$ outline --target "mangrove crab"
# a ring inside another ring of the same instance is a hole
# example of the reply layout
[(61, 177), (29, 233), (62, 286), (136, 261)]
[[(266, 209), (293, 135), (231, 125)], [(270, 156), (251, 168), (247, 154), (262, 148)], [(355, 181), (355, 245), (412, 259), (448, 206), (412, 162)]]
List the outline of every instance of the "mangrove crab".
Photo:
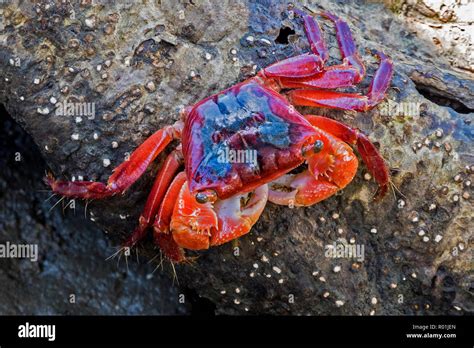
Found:
[[(181, 139), (181, 144), (168, 155), (157, 176), (139, 220), (139, 225), (124, 245), (131, 247), (144, 237), (148, 228), (153, 226), (155, 242), (172, 262), (181, 262), (187, 259), (183, 249), (200, 250), (225, 243), (248, 233), (261, 214), (267, 201), (282, 205), (309, 206), (329, 197), (349, 184), (357, 172), (358, 161), (350, 145), (355, 145), (367, 168), (379, 185), (379, 195), (385, 194), (389, 181), (388, 169), (383, 159), (368, 137), (358, 130), (326, 117), (300, 114), (293, 106), (312, 106), (364, 112), (372, 108), (384, 99), (392, 76), (392, 61), (381, 52), (372, 52), (378, 58), (379, 64), (366, 95), (325, 90), (351, 86), (360, 82), (365, 75), (365, 68), (359, 56), (347, 23), (331, 13), (324, 12), (320, 14), (334, 23), (339, 47), (343, 60), (342, 64), (326, 67), (328, 53), (319, 25), (312, 15), (296, 10), (295, 14), (302, 19), (311, 52), (277, 62), (259, 71), (257, 75), (198, 102), (182, 111), (180, 120), (155, 132), (131, 154), (128, 160), (119, 165), (110, 177), (107, 184), (89, 181), (57, 181), (49, 174), (47, 181), (54, 193), (73, 198), (98, 199), (124, 192), (142, 175), (153, 160), (175, 139)], [(254, 154), (252, 161), (235, 160), (235, 153)], [(303, 170), (293, 171), (304, 164)]]

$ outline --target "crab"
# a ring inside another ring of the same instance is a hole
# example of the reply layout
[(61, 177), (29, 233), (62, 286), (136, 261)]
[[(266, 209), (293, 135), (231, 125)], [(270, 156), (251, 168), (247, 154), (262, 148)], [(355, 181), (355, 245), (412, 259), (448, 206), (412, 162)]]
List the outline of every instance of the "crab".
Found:
[(386, 193), (390, 178), (387, 165), (377, 149), (367, 136), (357, 129), (330, 118), (313, 115), (301, 115), (294, 106), (318, 107), (363, 112), (368, 111), (382, 101), (390, 84), (393, 69), (391, 59), (382, 52), (372, 51), (379, 63), (366, 94), (346, 93), (334, 89), (353, 86), (363, 79), (365, 70), (347, 23), (333, 14), (322, 11), (321, 16), (333, 22), (343, 64), (327, 66), (328, 52), (319, 26), (314, 16), (299, 10), (293, 12), (302, 20), (306, 37), (310, 45), (310, 52), (279, 61), (261, 70), (254, 76), (182, 110), (180, 120), (157, 131), (139, 146), (126, 161), (115, 168), (107, 183), (88, 181), (58, 181), (50, 174), (46, 179), (53, 192), (67, 197), (85, 199), (100, 199), (124, 192), (141, 176), (156, 157), (174, 140), (181, 140), (180, 144), (169, 153), (157, 175), (136, 228), (124, 244), (130, 248), (143, 239), (149, 229), (153, 228), (154, 240), (166, 257), (174, 263), (186, 261), (185, 249), (202, 250), (228, 242), (248, 233), (261, 215), (268, 201), (279, 205), (296, 206), (310, 206), (328, 198), (347, 186), (353, 179), (359, 165), (352, 146), (357, 149), (369, 172), (378, 184), (378, 197)]

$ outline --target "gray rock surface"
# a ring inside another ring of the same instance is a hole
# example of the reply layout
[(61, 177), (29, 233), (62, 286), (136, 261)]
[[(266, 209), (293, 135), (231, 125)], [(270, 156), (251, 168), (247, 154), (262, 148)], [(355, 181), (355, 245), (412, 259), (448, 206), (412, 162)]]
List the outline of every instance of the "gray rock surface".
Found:
[[(372, 111), (364, 114), (314, 109), (300, 109), (305, 113), (328, 115), (363, 130), (375, 141), (392, 169), (392, 182), (397, 189), (378, 202), (371, 201), (377, 185), (366, 179), (363, 165), (355, 180), (343, 192), (313, 207), (292, 209), (269, 204), (250, 234), (238, 240), (238, 257), (232, 243), (201, 253), (194, 265), (176, 266), (179, 283), (194, 290), (217, 305), (217, 313), (353, 315), (386, 314), (461, 314), (472, 312), (472, 210), (473, 138), (474, 83), (472, 76), (451, 70), (447, 60), (437, 55), (432, 44), (419, 39), (383, 5), (366, 2), (321, 1), (304, 3), (314, 10), (329, 10), (348, 21), (368, 69), (368, 77), (356, 90), (364, 91), (377, 64), (365, 49), (380, 49), (393, 57), (396, 72), (386, 101)], [(13, 3), (3, 7), (3, 21), (0, 25), (0, 61), (4, 75), (0, 82), (0, 101), (33, 138), (56, 176), (106, 181), (112, 169), (153, 131), (177, 119), (179, 109), (242, 80), (273, 62), (308, 50), (300, 21), (289, 17), (287, 2), (239, 1), (147, 2), (142, 5), (118, 3), (103, 5), (89, 3), (53, 5), (45, 1), (38, 5)], [(124, 196), (88, 204), (88, 217), (109, 234), (112, 243), (117, 244), (133, 230), (157, 169), (163, 156)], [(57, 116), (51, 98), (95, 105), (95, 117)], [(334, 243), (364, 245), (364, 260), (326, 258), (324, 247)], [(333, 65), (339, 58), (333, 27), (322, 20)], [(139, 252), (151, 257), (158, 253), (148, 240), (140, 245)], [(170, 264), (165, 264), (165, 273), (172, 275)]]

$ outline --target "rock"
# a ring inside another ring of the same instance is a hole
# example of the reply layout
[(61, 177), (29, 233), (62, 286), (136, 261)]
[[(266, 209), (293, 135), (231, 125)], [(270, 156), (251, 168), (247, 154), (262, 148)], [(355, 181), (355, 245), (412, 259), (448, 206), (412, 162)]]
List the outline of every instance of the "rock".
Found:
[[(192, 303), (179, 303), (179, 294), (185, 290), (173, 285), (173, 281), (158, 271), (153, 273), (154, 265), (130, 263), (130, 269), (118, 266), (117, 260), (105, 260), (116, 251), (107, 242), (99, 228), (92, 223), (84, 220), (83, 207), (74, 207), (73, 203), (59, 205), (51, 210), (50, 194), (44, 191), (42, 180), (46, 167), (37, 148), (30, 138), (6, 113), (2, 106), (2, 116), (0, 124), (0, 163), (2, 170), (0, 174), (0, 243), (2, 247), (8, 243), (18, 245), (30, 244), (37, 245), (38, 255), (34, 263), (27, 259), (0, 259), (0, 314), (5, 315), (110, 315), (139, 314), (172, 315), (189, 313)], [(126, 265), (123, 258), (120, 265)]]
[[(179, 281), (214, 303), (221, 314), (337, 314), (368, 315), (374, 311), (373, 297), (378, 299), (376, 314), (458, 314), (472, 311), (469, 244), (471, 238), (472, 198), (462, 195), (472, 190), (461, 183), (472, 180), (472, 127), (474, 83), (472, 76), (453, 71), (444, 57), (437, 54), (431, 42), (426, 42), (407, 30), (406, 25), (380, 4), (349, 4), (322, 1), (307, 3), (315, 11), (328, 10), (347, 20), (367, 66), (368, 76), (357, 89), (364, 92), (377, 64), (366, 49), (380, 49), (393, 57), (396, 72), (386, 100), (370, 113), (358, 114), (330, 110), (300, 109), (304, 112), (327, 115), (361, 129), (375, 141), (392, 169), (393, 192), (380, 201), (372, 201), (376, 186), (362, 165), (356, 178), (343, 192), (313, 207), (292, 209), (269, 204), (251, 233), (238, 241), (200, 253), (193, 267), (182, 265), (175, 267)], [(155, 2), (140, 6), (123, 4), (55, 5), (46, 10), (44, 4), (11, 4), (2, 9), (5, 20), (0, 30), (0, 59), (5, 77), (0, 82), (0, 101), (33, 138), (55, 175), (68, 179), (80, 175), (86, 179), (106, 181), (112, 170), (140, 143), (155, 130), (176, 120), (179, 109), (242, 80), (275, 61), (308, 51), (301, 23), (290, 17), (286, 3), (242, 0), (227, 6), (223, 3), (200, 1), (184, 5), (169, 1)], [(112, 242), (117, 244), (133, 230), (163, 156), (124, 196), (88, 204), (88, 218), (109, 232)], [(84, 121), (79, 123), (66, 113), (38, 114), (36, 110), (45, 107), (52, 96), (82, 107)], [(351, 245), (364, 247), (363, 259), (327, 257), (328, 245)], [(330, 65), (339, 61), (333, 27), (327, 21), (321, 21), (331, 55)], [(154, 256), (152, 241), (146, 241), (139, 246), (140, 255)], [(97, 19), (93, 29), (84, 22), (92, 15)], [(426, 243), (418, 233), (422, 228), (429, 239)], [(69, 40), (78, 40), (78, 47), (68, 47)], [(111, 165), (105, 169), (103, 159), (110, 159)], [(71, 140), (71, 134), (79, 134), (78, 141)], [(9, 64), (10, 60), (22, 62), (19, 66)], [(463, 182), (452, 180), (458, 173)], [(413, 211), (420, 218), (413, 223)], [(91, 73), (83, 76), (78, 73), (86, 70)], [(113, 140), (121, 146), (110, 147)]]

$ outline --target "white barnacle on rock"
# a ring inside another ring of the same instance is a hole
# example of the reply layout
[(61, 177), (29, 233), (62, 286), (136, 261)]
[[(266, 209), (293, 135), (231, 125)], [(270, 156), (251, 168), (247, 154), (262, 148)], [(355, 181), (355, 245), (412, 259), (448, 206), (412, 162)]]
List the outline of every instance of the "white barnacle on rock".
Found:
[(37, 111), (39, 114), (46, 115), (50, 113), (50, 111), (48, 107), (39, 107), (38, 106)]
[(79, 134), (77, 133), (75, 133), (71, 135), (71, 139), (74, 140), (79, 140)]
[(110, 159), (106, 158), (104, 159), (103, 160), (103, 165), (104, 167), (108, 167), (111, 163)]
[(85, 19), (85, 23), (87, 27), (92, 29), (95, 28), (97, 20), (96, 22), (96, 16), (92, 15), (94, 16), (91, 16)]

